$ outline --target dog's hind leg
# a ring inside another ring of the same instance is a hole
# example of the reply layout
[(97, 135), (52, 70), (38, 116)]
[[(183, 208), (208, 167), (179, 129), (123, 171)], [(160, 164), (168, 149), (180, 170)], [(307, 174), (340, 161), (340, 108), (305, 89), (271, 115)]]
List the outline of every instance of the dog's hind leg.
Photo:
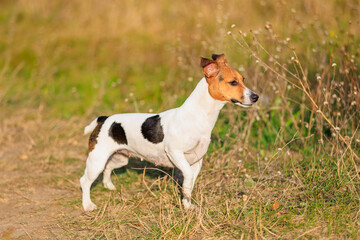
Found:
[(104, 187), (110, 190), (116, 190), (116, 188), (112, 182), (111, 179), (111, 174), (113, 170), (113, 169), (120, 168), (128, 164), (128, 157), (122, 154), (116, 153), (110, 158), (110, 159), (105, 168), (103, 175), (103, 181)]
[(90, 194), (90, 189), (92, 184), (103, 170), (109, 157), (111, 153), (108, 153), (108, 151), (104, 151), (104, 149), (100, 149), (99, 147), (95, 147), (95, 149), (89, 153), (86, 163), (86, 167), (84, 173), (85, 174), (81, 177), (80, 182), (82, 190), (82, 201), (83, 207), (85, 211), (91, 211), (97, 208), (95, 204), (91, 201)]

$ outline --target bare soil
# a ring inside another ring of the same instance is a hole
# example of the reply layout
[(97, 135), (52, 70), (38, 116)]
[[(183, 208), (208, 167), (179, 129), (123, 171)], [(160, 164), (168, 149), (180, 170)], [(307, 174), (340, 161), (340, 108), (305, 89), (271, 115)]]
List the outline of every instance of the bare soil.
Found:
[(85, 163), (79, 159), (84, 159), (85, 155), (78, 143), (86, 139), (74, 139), (75, 135), (81, 137), (79, 126), (73, 126), (74, 122), (51, 121), (43, 120), (38, 109), (30, 112), (24, 111), (1, 121), (0, 126), (1, 131), (0, 140), (0, 232), (3, 239), (11, 239), (15, 238), (26, 239), (53, 238), (64, 231), (59, 224), (59, 220), (64, 212), (69, 216), (78, 216), (83, 214), (79, 204), (68, 205), (70, 200), (76, 198), (80, 199), (81, 193), (75, 172)]

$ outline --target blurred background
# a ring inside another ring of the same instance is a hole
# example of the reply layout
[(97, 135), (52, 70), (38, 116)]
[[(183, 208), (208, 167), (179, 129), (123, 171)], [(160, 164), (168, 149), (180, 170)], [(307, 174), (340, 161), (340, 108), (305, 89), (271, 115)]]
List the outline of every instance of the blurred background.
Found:
[[(86, 137), (82, 137), (82, 129), (97, 116), (128, 112), (159, 112), (182, 105), (203, 75), (199, 65), (200, 57), (210, 57), (212, 53), (225, 53), (228, 62), (246, 78), (245, 84), (260, 95), (259, 103), (249, 110), (228, 104), (222, 112), (213, 132), (212, 140), (199, 183), (204, 192), (196, 196), (208, 198), (206, 205), (214, 213), (204, 217), (213, 231), (206, 231), (207, 237), (213, 237), (223, 230), (222, 236), (270, 237), (323, 236), (358, 236), (359, 216), (358, 212), (360, 136), (358, 129), (360, 116), (360, 73), (359, 69), (360, 49), (360, 5), (358, 0), (248, 1), (237, 0), (181, 1), (171, 2), (163, 0), (100, 1), (26, 0), (13, 1), (1, 0), (0, 8), (0, 166), (2, 170), (0, 198), (3, 204), (2, 213), (11, 221), (2, 228), (8, 236), (26, 234), (17, 232), (19, 217), (16, 212), (10, 216), (8, 209), (26, 206), (26, 200), (14, 194), (8, 186), (25, 191), (28, 200), (42, 193), (49, 204), (65, 195), (74, 204), (62, 205), (61, 227), (75, 231), (72, 236), (79, 237), (75, 230), (96, 223), (110, 231), (106, 222), (99, 223), (97, 218), (70, 220), (69, 209), (81, 211), (77, 185), (85, 165)], [(171, 224), (156, 230), (157, 220), (148, 220), (148, 229), (130, 236), (178, 236)], [(28, 222), (28, 235), (41, 228), (47, 234), (42, 225), (31, 225), (31, 214), (23, 209), (23, 221)], [(236, 201), (225, 204), (227, 226), (219, 225), (224, 198)], [(219, 182), (223, 191), (212, 192), (220, 186), (206, 184), (207, 174)], [(196, 237), (200, 231), (186, 225), (191, 229), (184, 232), (185, 237)], [(9, 203), (10, 199), (18, 199), (18, 205)], [(280, 209), (274, 209), (274, 201), (280, 204)], [(48, 195), (37, 187), (48, 188)], [(239, 219), (247, 219), (239, 228)], [(119, 196), (111, 195), (115, 203)], [(310, 234), (301, 231), (314, 229)], [(51, 225), (54, 232), (61, 231)], [(312, 216), (316, 212), (322, 212), (316, 217)], [(147, 178), (150, 183), (155, 179)]]

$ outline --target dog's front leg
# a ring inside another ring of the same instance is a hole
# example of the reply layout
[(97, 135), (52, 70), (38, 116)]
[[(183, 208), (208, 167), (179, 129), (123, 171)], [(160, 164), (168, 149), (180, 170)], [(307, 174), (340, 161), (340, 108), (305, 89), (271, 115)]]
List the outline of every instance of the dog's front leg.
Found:
[(185, 157), (183, 152), (178, 150), (167, 149), (167, 153), (170, 159), (175, 166), (182, 172), (184, 179), (182, 187), (183, 197), (183, 198), (182, 202), (185, 209), (186, 210), (190, 210), (195, 208), (195, 205), (191, 204), (191, 194), (193, 186), (194, 178), (194, 173), (190, 165), (187, 161)]

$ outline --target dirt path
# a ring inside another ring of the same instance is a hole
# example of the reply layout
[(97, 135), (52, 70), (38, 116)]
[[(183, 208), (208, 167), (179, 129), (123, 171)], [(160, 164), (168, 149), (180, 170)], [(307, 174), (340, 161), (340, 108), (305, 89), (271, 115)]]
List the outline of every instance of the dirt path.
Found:
[(64, 232), (59, 222), (65, 211), (67, 217), (78, 216), (82, 214), (79, 204), (71, 204), (72, 199), (80, 197), (77, 178), (83, 163), (82, 159), (84, 156), (83, 147), (79, 147), (78, 141), (85, 141), (85, 139), (74, 139), (80, 129), (72, 128), (74, 122), (64, 122), (44, 121), (38, 112), (24, 112), (14, 117), (3, 119), (0, 123), (0, 228), (0, 236), (4, 239), (18, 238), (31, 239), (56, 238), (60, 232)]

